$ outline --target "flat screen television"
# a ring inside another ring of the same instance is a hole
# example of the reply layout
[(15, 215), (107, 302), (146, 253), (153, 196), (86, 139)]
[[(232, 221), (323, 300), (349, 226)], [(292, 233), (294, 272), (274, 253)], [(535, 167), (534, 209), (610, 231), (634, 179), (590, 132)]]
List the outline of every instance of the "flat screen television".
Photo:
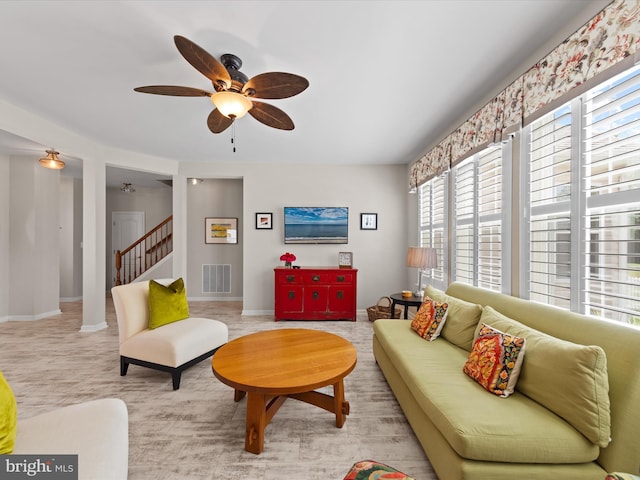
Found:
[(284, 207), (284, 244), (348, 244), (348, 207)]

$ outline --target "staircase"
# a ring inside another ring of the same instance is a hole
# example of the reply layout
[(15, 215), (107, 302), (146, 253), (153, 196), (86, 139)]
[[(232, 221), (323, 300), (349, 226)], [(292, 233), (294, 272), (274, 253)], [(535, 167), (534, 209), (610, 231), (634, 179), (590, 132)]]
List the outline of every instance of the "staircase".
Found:
[(120, 285), (130, 283), (140, 276), (153, 266), (172, 252), (173, 246), (172, 240), (173, 228), (173, 216), (171, 215), (161, 223), (131, 245), (122, 251), (116, 251), (115, 265), (116, 267), (116, 285)]

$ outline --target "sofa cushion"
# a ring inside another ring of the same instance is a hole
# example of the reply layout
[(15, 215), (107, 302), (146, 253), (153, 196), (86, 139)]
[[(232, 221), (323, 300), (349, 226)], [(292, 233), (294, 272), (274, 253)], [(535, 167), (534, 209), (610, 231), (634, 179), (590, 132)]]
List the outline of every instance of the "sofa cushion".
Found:
[(485, 306), (481, 321), (508, 333), (526, 338), (527, 350), (519, 380), (516, 389), (557, 414), (579, 431), (593, 443), (601, 447), (606, 447), (610, 441), (610, 405), (608, 393), (608, 379), (606, 357), (602, 347), (580, 345), (556, 338), (534, 329), (501, 314), (489, 306)]
[(435, 301), (428, 297), (426, 297), (423, 302), (411, 323), (411, 328), (423, 338), (429, 341), (435, 340), (439, 336), (447, 318), (448, 310), (448, 304)]
[(507, 397), (513, 393), (519, 376), (525, 352), (526, 340), (497, 330), (490, 326), (483, 323), (469, 355), (463, 367), (463, 372), (476, 381), (488, 391), (502, 397)]
[(16, 435), (17, 415), (17, 406), (15, 397), (8, 383), (0, 371), (0, 454), (12, 454)]
[(170, 323), (188, 318), (189, 314), (188, 304), (183, 279), (179, 278), (170, 284), (166, 286), (154, 280), (149, 280), (149, 291), (148, 295), (149, 311), (149, 329), (154, 329)]
[(448, 304), (448, 311), (446, 324), (443, 327), (441, 334), (443, 338), (467, 351), (471, 350), (474, 338), (474, 334), (482, 313), (482, 306), (464, 301), (451, 296), (431, 286), (427, 286), (425, 290), (425, 295), (439, 302)]
[(375, 336), (424, 413), (440, 432), (457, 454), (466, 459), (515, 463), (547, 463), (558, 464), (591, 462), (598, 457), (600, 449), (569, 424), (551, 411), (517, 391), (506, 400), (490, 394), (461, 371), (469, 353), (446, 341), (425, 342), (410, 329), (410, 320), (378, 320), (373, 325)]

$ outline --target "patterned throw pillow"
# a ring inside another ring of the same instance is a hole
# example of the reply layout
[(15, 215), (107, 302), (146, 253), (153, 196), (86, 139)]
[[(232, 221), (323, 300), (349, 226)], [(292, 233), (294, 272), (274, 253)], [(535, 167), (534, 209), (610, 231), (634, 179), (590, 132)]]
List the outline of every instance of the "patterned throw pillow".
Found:
[(419, 334), (423, 338), (429, 341), (435, 340), (439, 336), (447, 318), (448, 308), (448, 304), (435, 301), (426, 296), (423, 302), (417, 313), (411, 323), (411, 328)]
[(463, 372), (476, 381), (488, 391), (502, 397), (507, 397), (513, 393), (521, 368), (524, 356), (526, 339), (508, 334), (495, 329), (488, 325), (483, 323), (472, 349), (463, 368)]
[(343, 480), (396, 480), (414, 480), (413, 478), (385, 464), (372, 460), (366, 460), (355, 463)]

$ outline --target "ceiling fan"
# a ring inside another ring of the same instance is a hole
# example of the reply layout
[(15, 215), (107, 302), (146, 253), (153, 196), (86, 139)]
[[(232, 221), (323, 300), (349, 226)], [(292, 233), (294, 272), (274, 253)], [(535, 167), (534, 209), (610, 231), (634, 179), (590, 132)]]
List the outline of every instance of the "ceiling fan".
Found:
[(246, 75), (239, 71), (242, 65), (241, 59), (232, 54), (221, 55), (221, 62), (193, 42), (184, 37), (176, 35), (174, 41), (181, 55), (195, 68), (212, 82), (214, 92), (189, 87), (161, 85), (137, 87), (133, 90), (138, 92), (161, 95), (195, 97), (205, 96), (210, 98), (216, 108), (209, 114), (207, 121), (208, 128), (214, 133), (221, 133), (231, 125), (235, 119), (244, 116), (247, 112), (258, 121), (270, 127), (285, 130), (294, 130), (294, 123), (286, 113), (270, 104), (253, 100), (254, 98), (265, 99), (280, 99), (294, 96), (305, 90), (310, 84), (305, 78), (294, 74), (279, 72), (272, 72), (260, 74), (249, 79)]

